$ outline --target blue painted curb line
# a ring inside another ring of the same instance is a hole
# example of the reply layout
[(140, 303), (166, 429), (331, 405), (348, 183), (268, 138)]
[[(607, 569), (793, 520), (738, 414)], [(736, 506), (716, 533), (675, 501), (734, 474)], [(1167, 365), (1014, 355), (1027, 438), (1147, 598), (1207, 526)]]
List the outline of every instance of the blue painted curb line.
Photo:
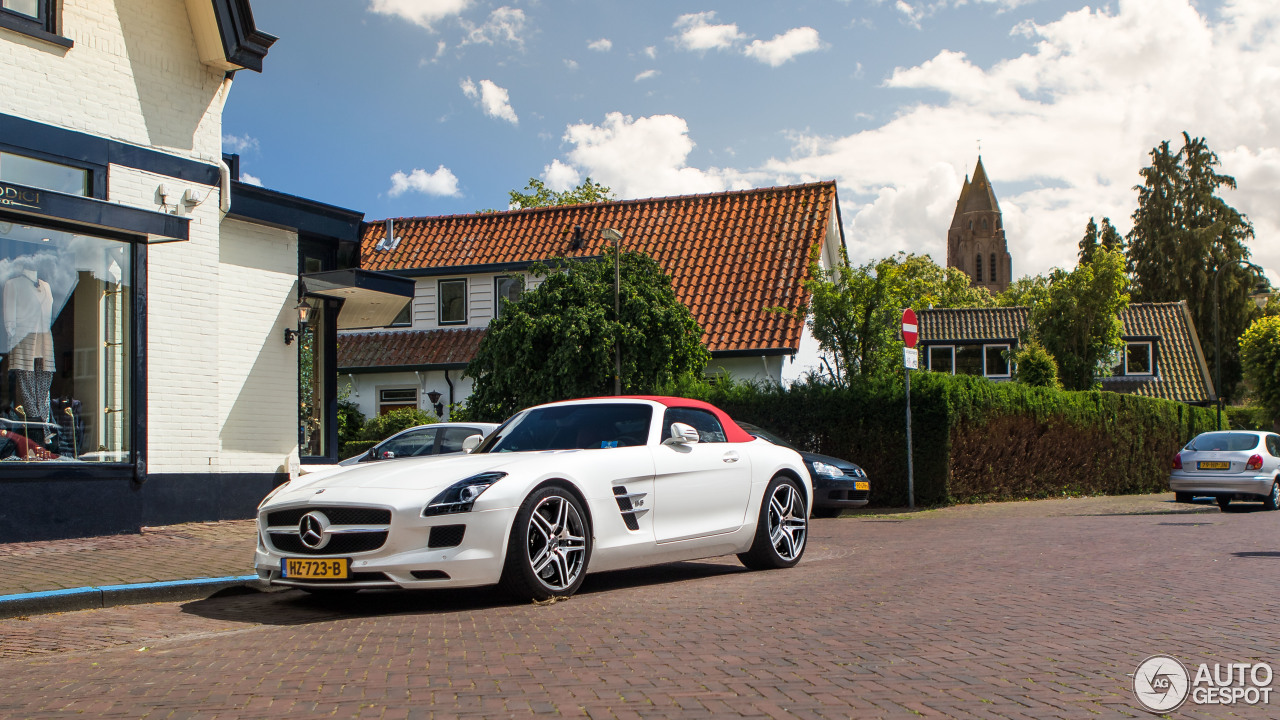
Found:
[(197, 599), (225, 588), (249, 585), (258, 581), (258, 575), (243, 575), (130, 584), (93, 586), (15, 594), (0, 595), (0, 618), (16, 616), (108, 607), (129, 604)]

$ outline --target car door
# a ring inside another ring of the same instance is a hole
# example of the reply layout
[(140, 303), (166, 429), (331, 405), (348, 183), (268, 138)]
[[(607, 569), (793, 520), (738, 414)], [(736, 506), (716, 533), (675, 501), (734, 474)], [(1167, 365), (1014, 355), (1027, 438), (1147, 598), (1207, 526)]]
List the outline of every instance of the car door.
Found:
[(722, 426), (714, 414), (700, 408), (666, 408), (663, 420), (661, 440), (669, 439), (671, 424), (681, 422), (698, 429), (700, 441), (692, 444), (664, 444), (654, 447), (654, 528), (657, 542), (662, 543), (715, 535), (736, 530), (743, 524), (750, 495), (751, 472), (749, 455), (735, 443), (728, 443)]

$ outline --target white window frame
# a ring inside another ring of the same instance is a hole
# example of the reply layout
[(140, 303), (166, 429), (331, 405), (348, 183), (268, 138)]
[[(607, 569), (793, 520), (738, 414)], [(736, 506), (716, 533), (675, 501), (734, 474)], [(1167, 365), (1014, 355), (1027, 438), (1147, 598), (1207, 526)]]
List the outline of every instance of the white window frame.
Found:
[[(1153, 377), (1156, 373), (1156, 364), (1154, 352), (1154, 342), (1150, 341), (1126, 341), (1121, 364), (1124, 376), (1131, 377)], [(1148, 358), (1150, 370), (1147, 372), (1129, 372), (1128, 357), (1130, 346), (1143, 345), (1147, 346)]]
[(1003, 344), (983, 344), (983, 372), (985, 377), (992, 378), (1007, 378), (1011, 377), (1012, 369), (1012, 362), (1006, 361), (1007, 370), (1005, 374), (993, 374), (989, 372), (987, 365), (987, 354), (990, 349), (995, 348), (1003, 348), (1007, 351), (1012, 348), (1010, 344), (1007, 343)]
[(948, 350), (951, 358), (950, 367), (950, 374), (955, 375), (955, 345), (937, 345), (927, 347), (927, 356), (926, 361), (930, 371), (935, 371), (932, 364), (933, 350)]
[(408, 404), (408, 401), (384, 401), (384, 392), (389, 391), (407, 391), (413, 393), (413, 407), (420, 409), (420, 398), (417, 388), (410, 386), (392, 385), (394, 386), (381, 386), (376, 389), (376, 399), (377, 397), (376, 411), (379, 416), (383, 414), (382, 409), (384, 405), (404, 406)]

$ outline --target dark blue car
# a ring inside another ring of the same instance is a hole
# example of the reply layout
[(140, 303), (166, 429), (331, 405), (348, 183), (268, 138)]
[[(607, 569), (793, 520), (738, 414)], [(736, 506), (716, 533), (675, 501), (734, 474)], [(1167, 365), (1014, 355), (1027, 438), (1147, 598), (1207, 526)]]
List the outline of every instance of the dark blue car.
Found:
[(869, 500), (870, 484), (866, 473), (860, 466), (845, 460), (802, 450), (778, 436), (751, 423), (736, 421), (741, 428), (752, 435), (777, 445), (790, 448), (799, 453), (810, 473), (814, 492), (812, 516), (822, 518), (837, 517), (844, 508), (855, 508), (865, 506)]

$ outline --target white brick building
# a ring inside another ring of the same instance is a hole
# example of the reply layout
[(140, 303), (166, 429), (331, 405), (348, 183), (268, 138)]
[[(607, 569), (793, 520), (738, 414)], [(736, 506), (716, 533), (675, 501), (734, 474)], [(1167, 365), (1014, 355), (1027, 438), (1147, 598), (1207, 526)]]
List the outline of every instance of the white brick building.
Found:
[[(335, 455), (333, 337), (345, 307), (340, 299), (309, 297), (300, 284), (300, 271), (336, 271), (341, 250), (355, 251), (362, 214), (240, 184), (221, 154), (221, 113), (238, 70), (258, 70), (274, 37), (256, 30), (247, 0), (17, 0), (0, 5), (0, 264), (0, 535), (0, 542), (130, 530), (146, 524), (249, 516), (259, 499), (310, 454), (325, 462)], [(317, 378), (305, 405), (311, 416), (299, 432), (299, 363)], [(316, 310), (309, 334), (286, 345), (286, 329), (296, 328), (302, 297)], [(340, 282), (318, 288), (333, 298), (353, 297)]]

